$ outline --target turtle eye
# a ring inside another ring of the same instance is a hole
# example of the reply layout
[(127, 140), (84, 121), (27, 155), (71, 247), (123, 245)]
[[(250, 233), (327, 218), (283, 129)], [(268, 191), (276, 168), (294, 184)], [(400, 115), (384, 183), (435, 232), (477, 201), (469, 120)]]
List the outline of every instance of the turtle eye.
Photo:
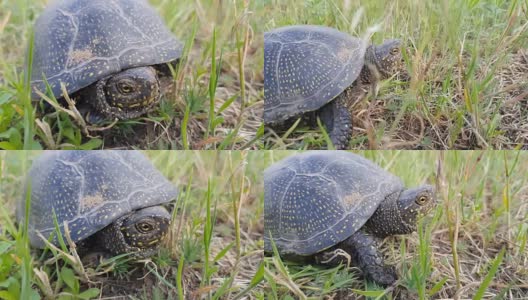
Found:
[(133, 87), (129, 84), (127, 82), (123, 82), (118, 84), (118, 89), (120, 93), (125, 94), (129, 94), (133, 92)]
[(422, 205), (426, 203), (427, 201), (427, 197), (425, 196), (421, 196), (417, 198), (416, 203), (420, 205)]
[(145, 222), (139, 222), (141, 223), (137, 223), (136, 226), (137, 230), (141, 232), (141, 233), (145, 233), (149, 232), (153, 230), (153, 228), (152, 224)]
[(391, 50), (391, 55), (396, 55), (400, 53), (400, 49), (398, 48), (394, 48), (392, 49)]

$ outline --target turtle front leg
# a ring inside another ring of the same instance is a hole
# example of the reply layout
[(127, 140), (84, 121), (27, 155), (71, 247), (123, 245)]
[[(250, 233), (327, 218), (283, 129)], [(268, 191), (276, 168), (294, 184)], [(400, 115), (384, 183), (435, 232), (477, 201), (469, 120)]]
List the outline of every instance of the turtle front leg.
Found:
[(329, 103), (322, 108), (319, 116), (324, 125), (325, 125), (330, 138), (335, 148), (339, 150), (346, 149), (348, 148), (348, 144), (352, 133), (352, 118), (351, 114), (344, 103), (342, 99), (336, 99)]
[(315, 257), (316, 263), (332, 266), (336, 266), (340, 264), (350, 265), (350, 262), (361, 269), (366, 277), (383, 286), (387, 286), (393, 284), (397, 279), (397, 275), (393, 266), (385, 265), (383, 257), (379, 250), (379, 243), (377, 238), (361, 231), (358, 231), (346, 240), (338, 244), (336, 248), (332, 248), (317, 254)]
[(102, 104), (99, 102), (104, 101), (104, 92), (103, 88), (106, 83), (107, 79), (102, 79), (94, 84), (78, 92), (79, 103), (77, 106), (78, 111), (83, 117), (85, 121), (89, 124), (99, 125), (110, 119), (111, 115), (105, 115)]
[(93, 111), (86, 111), (83, 115), (87, 123), (96, 125), (104, 123), (106, 121), (104, 116), (101, 114), (97, 112)]

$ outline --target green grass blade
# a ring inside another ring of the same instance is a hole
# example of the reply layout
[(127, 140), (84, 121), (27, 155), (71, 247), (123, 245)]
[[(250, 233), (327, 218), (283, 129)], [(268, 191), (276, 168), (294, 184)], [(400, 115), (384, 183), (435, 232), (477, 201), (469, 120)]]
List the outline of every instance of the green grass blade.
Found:
[(209, 84), (209, 108), (208, 125), (205, 137), (208, 138), (210, 134), (214, 134), (213, 124), (215, 117), (215, 98), (218, 79), (217, 76), (216, 51), (216, 39), (217, 33), (215, 28), (212, 33), (211, 66)]
[(35, 118), (34, 113), (31, 97), (31, 79), (33, 59), (34, 42), (34, 38), (33, 33), (31, 33), (27, 53), (27, 58), (26, 62), (27, 64), (25, 72), (23, 91), (20, 98), (21, 98), (24, 106), (24, 144), (23, 149), (33, 149), (34, 139), (34, 122)]
[(475, 300), (479, 300), (483, 299), (484, 295), (484, 294), (492, 281), (502, 262), (506, 249), (503, 247), (496, 258), (494, 259), (488, 272), (484, 279), (480, 285), (475, 295), (472, 299)]
[(241, 299), (245, 296), (263, 280), (264, 280), (264, 276), (265, 272), (264, 264), (262, 261), (255, 275), (252, 279), (249, 285), (242, 291), (238, 294), (234, 296), (233, 300), (236, 300)]

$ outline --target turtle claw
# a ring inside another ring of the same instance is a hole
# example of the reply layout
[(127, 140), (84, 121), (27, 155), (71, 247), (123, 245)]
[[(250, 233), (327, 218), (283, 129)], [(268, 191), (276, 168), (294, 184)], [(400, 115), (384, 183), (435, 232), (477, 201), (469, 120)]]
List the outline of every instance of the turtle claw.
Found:
[(101, 124), (105, 122), (105, 118), (100, 114), (93, 112), (88, 112), (85, 116), (85, 121), (89, 123), (90, 124), (96, 125)]
[(96, 251), (98, 252), (91, 252), (85, 255), (81, 258), (81, 262), (82, 262), (84, 267), (95, 268), (100, 265), (102, 260), (110, 258), (110, 257), (107, 252), (100, 251)]
[(384, 286), (389, 286), (395, 283), (398, 278), (395, 270), (393, 266), (383, 266), (374, 265), (370, 266), (367, 266), (364, 271), (366, 276), (378, 284)]

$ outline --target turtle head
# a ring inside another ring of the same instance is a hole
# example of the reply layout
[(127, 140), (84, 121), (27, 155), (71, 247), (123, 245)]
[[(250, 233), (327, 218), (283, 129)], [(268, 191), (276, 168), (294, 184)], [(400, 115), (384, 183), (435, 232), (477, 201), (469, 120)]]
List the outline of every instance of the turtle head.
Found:
[(147, 257), (152, 255), (158, 249), (169, 230), (169, 225), (171, 217), (170, 213), (162, 206), (154, 206), (138, 210), (127, 216), (122, 221), (119, 228), (127, 248), (132, 249), (137, 249), (137, 256), (142, 257)]
[(380, 45), (372, 45), (367, 49), (366, 62), (368, 64), (371, 66), (375, 66), (377, 71), (380, 75), (381, 79), (386, 79), (390, 77), (396, 73), (401, 68), (402, 60), (401, 45), (401, 41), (397, 39), (391, 39), (385, 41)]
[(402, 192), (397, 200), (397, 208), (402, 228), (407, 233), (416, 231), (417, 221), (423, 216), (433, 209), (436, 204), (436, 200), (434, 188), (429, 185), (425, 185), (419, 187), (405, 190)]
[(116, 74), (110, 76), (104, 79), (97, 85), (96, 108), (101, 115), (108, 116), (112, 118), (129, 119), (138, 117), (148, 112), (154, 104), (158, 102), (161, 94), (160, 85), (157, 74), (156, 69), (147, 65), (146, 67), (139, 67), (128, 69)]
[(436, 204), (436, 200), (434, 188), (429, 185), (424, 185), (419, 187), (395, 192), (387, 196), (386, 201), (382, 201), (372, 216), (370, 217), (365, 225), (366, 230), (381, 238), (388, 236), (400, 234), (409, 234), (416, 231), (418, 220), (429, 212)]

